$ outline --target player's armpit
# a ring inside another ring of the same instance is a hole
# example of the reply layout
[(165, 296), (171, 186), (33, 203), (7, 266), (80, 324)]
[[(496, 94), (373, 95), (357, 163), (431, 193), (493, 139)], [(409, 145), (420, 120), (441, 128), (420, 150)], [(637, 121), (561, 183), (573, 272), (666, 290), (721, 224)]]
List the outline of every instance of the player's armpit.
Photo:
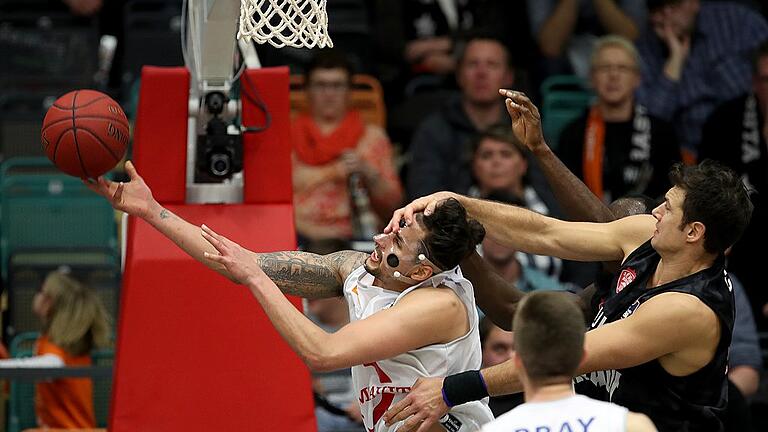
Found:
[(333, 370), (387, 359), (431, 344), (444, 343), (462, 336), (468, 331), (467, 310), (453, 291), (442, 288), (419, 288), (406, 295), (395, 305), (380, 311), (364, 319), (349, 324), (324, 339), (322, 352), (310, 367), (316, 370)]
[(689, 294), (670, 292), (655, 296), (644, 303), (629, 317), (602, 326), (587, 333), (585, 343), (586, 359), (579, 368), (579, 373), (633, 367), (657, 359), (670, 374), (677, 376), (686, 376), (700, 369), (712, 359), (720, 336), (719, 320), (713, 311), (697, 298)]
[(323, 256), (306, 252), (292, 251), (284, 252), (262, 253), (253, 254), (259, 265), (262, 269), (284, 293), (307, 298), (323, 298), (341, 296), (344, 281), (351, 271), (363, 263), (367, 255), (363, 253), (354, 251), (343, 251)]

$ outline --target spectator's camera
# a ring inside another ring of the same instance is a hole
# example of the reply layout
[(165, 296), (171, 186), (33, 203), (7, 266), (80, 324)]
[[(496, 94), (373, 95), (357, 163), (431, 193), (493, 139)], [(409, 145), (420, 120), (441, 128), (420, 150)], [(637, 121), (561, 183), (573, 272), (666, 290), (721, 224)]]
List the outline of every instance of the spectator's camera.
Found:
[(227, 125), (220, 117), (226, 102), (224, 95), (218, 92), (213, 92), (206, 96), (205, 103), (208, 110), (213, 116), (206, 126), (206, 135), (198, 136), (197, 157), (197, 180), (204, 182), (219, 182), (224, 179), (231, 178), (233, 174), (243, 170), (243, 158), (242, 141), (240, 135), (232, 135), (227, 133)]

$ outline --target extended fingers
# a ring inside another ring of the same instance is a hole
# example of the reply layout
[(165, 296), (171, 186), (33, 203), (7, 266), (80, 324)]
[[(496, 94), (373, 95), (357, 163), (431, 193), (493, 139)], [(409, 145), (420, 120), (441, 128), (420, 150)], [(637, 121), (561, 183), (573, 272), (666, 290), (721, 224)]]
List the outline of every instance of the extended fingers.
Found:
[(132, 181), (136, 180), (137, 181), (141, 181), (142, 179), (141, 178), (137, 172), (135, 167), (131, 161), (127, 161), (125, 164), (125, 168), (126, 172), (131, 180)]
[(404, 211), (403, 207), (395, 211), (390, 221), (384, 230), (384, 233), (388, 234), (392, 232), (396, 232), (399, 228), (399, 223), (403, 216)]
[(408, 409), (412, 401), (409, 395), (408, 395), (401, 400), (393, 405), (384, 413), (383, 418), (386, 424), (390, 425), (402, 420), (409, 416), (403, 413)]
[(201, 233), (204, 239), (210, 243), (219, 253), (224, 254), (228, 250), (227, 246), (223, 240), (223, 237), (216, 233), (211, 229), (204, 224), (201, 227), (202, 229)]

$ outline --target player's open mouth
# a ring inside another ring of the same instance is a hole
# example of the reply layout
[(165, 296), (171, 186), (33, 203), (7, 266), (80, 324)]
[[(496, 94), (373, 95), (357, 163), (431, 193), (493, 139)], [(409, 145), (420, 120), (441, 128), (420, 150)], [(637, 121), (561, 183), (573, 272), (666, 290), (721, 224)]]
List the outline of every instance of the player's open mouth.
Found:
[(370, 257), (373, 262), (380, 262), (380, 257), (378, 252), (377, 249), (374, 249), (371, 254)]

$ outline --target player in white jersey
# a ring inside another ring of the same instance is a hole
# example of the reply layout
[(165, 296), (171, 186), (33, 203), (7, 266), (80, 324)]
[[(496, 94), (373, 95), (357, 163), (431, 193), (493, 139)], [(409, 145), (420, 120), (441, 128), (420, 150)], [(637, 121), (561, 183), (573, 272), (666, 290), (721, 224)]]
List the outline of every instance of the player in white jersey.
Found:
[[(381, 418), (390, 405), (404, 397), (417, 378), (463, 372), (478, 368), (482, 364), (476, 307), (471, 283), (462, 276), (457, 264), (472, 251), (484, 236), (484, 229), (475, 221), (467, 221), (466, 212), (457, 201), (450, 201), (438, 208), (432, 216), (417, 217), (417, 223), (393, 235), (380, 235), (375, 238), (376, 247), (373, 253), (344, 276), (343, 294), (348, 302), (351, 322), (335, 333), (326, 333), (294, 308), (249, 252), (204, 226), (203, 236), (218, 252), (204, 254), (211, 261), (222, 264), (233, 279), (249, 287), (279, 332), (312, 370), (329, 370), (351, 367), (364, 425), (369, 432), (396, 431), (401, 425), (385, 426)], [(485, 401), (466, 404), (451, 411), (435, 431), (476, 431), (493, 417)]]
[(575, 394), (572, 383), (572, 378), (584, 356), (584, 318), (580, 308), (573, 299), (562, 293), (541, 291), (529, 294), (521, 302), (513, 321), (515, 352), (513, 356), (514, 363), (519, 372), (524, 389), (526, 402), (484, 426), (482, 432), (557, 432), (561, 431), (640, 432), (655, 432), (656, 428), (646, 415), (629, 412), (625, 407)]
[[(449, 342), (433, 344), (411, 350), (387, 359), (352, 367), (353, 384), (359, 395), (363, 417), (367, 428), (371, 430), (369, 421), (377, 423), (389, 406), (403, 398), (412, 383), (421, 376), (440, 376), (441, 371), (453, 370), (457, 373), (469, 370), (482, 362), (478, 326), (478, 317), (471, 283), (463, 277), (459, 268), (437, 274), (428, 279), (401, 292), (390, 291), (376, 286), (375, 278), (361, 266), (350, 274), (345, 283), (344, 293), (348, 303), (351, 322), (363, 320), (387, 308), (394, 307), (411, 291), (425, 287), (440, 287), (452, 289), (458, 296), (467, 312), (470, 330), (460, 337)], [(448, 430), (477, 430), (481, 424), (493, 418), (485, 402), (475, 401), (455, 408), (445, 423)]]
[[(401, 424), (386, 427), (380, 419), (389, 404), (400, 399), (417, 377), (437, 376), (479, 368), (481, 359), (476, 312), (471, 284), (463, 278), (457, 268), (460, 261), (472, 253), (486, 232), (477, 221), (469, 220), (465, 209), (456, 200), (449, 200), (430, 216), (418, 214), (416, 223), (398, 233), (382, 234), (375, 238), (376, 248), (370, 255), (354, 251), (342, 251), (323, 256), (299, 251), (254, 253), (204, 227), (193, 225), (161, 206), (131, 162), (125, 166), (131, 182), (115, 183), (102, 178), (87, 184), (93, 191), (105, 197), (113, 207), (144, 220), (194, 258), (232, 280), (248, 286), (280, 333), (311, 369), (322, 371), (357, 366), (356, 378), (365, 425), (370, 432), (396, 431)], [(283, 293), (309, 298), (323, 298), (345, 295), (356, 309), (350, 324), (331, 334), (311, 322), (286, 299)], [(485, 403), (476, 403), (456, 410), (432, 431), (472, 431), (493, 418)], [(484, 304), (502, 304), (506, 300), (498, 293), (489, 293), (484, 296)], [(377, 375), (364, 378), (363, 370)], [(366, 299), (356, 300), (361, 293)]]

